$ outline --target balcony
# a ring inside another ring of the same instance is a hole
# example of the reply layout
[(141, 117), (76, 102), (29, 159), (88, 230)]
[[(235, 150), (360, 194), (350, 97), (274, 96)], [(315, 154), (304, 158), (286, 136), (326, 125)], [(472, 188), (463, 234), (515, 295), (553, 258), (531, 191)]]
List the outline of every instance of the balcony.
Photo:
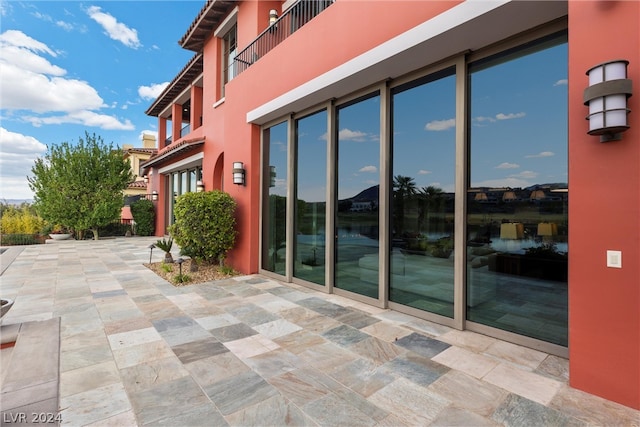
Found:
[(239, 75), (260, 58), (265, 55), (271, 50), (320, 13), (333, 4), (334, 0), (299, 0), (283, 14), (271, 25), (264, 31), (249, 45), (234, 58), (234, 66), (235, 76)]

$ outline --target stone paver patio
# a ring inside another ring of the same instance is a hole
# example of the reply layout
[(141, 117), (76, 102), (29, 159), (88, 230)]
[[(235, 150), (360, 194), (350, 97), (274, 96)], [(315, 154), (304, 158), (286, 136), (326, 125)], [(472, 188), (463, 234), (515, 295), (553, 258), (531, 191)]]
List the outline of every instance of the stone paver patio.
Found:
[[(278, 426), (283, 425), (334, 426), (407, 426), (444, 425), (569, 426), (573, 425), (640, 426), (640, 412), (569, 387), (567, 360), (468, 331), (459, 331), (390, 310), (386, 310), (257, 275), (176, 288), (141, 265), (149, 260), (148, 245), (158, 239), (134, 237), (8, 248), (1, 256), (0, 296), (16, 300), (2, 323), (2, 343), (17, 335), (17, 345), (0, 350), (2, 374), (2, 425), (14, 424), (16, 413), (47, 412), (58, 384), (57, 402), (62, 425)], [(59, 369), (55, 376), (37, 361), (55, 365), (56, 343), (59, 347)], [(46, 329), (52, 331), (46, 339), (38, 340), (27, 332)], [(21, 366), (29, 367), (22, 379), (13, 372)], [(154, 260), (160, 261), (162, 251), (154, 251)]]

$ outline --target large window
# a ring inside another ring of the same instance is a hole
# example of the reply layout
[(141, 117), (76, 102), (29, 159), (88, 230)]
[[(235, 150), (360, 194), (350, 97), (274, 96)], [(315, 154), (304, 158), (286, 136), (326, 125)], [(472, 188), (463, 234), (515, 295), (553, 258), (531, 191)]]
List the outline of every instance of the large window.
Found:
[(284, 122), (267, 129), (263, 132), (264, 179), (263, 226), (263, 238), (262, 269), (283, 275), (286, 275), (286, 254), (287, 198), (288, 176), (287, 170), (288, 150), (288, 122)]
[(222, 90), (224, 95), (224, 85), (230, 81), (235, 77), (235, 59), (237, 52), (237, 24), (234, 24), (230, 30), (224, 35), (222, 40), (223, 46), (222, 64), (223, 70), (223, 86)]
[(295, 251), (294, 276), (318, 284), (325, 284), (325, 276), (326, 262), (325, 258), (326, 238), (326, 217), (327, 167), (326, 163), (327, 153), (327, 111), (322, 111), (295, 121), (296, 130), (297, 155), (296, 170), (295, 193)]
[[(429, 71), (393, 80), (362, 96), (355, 94), (334, 101), (329, 109), (283, 121), (263, 130), (263, 222), (262, 269), (344, 292), (375, 299), (396, 309), (454, 326), (504, 337), (520, 344), (541, 346), (547, 351), (564, 354), (567, 343), (568, 307), (567, 277), (568, 239), (568, 203), (567, 48), (566, 33), (545, 33), (532, 42), (531, 35), (499, 53), (494, 49), (456, 58)], [(296, 173), (288, 180), (288, 168)]]
[(454, 70), (447, 71), (394, 88), (392, 92), (392, 147), (393, 167), (390, 239), (391, 237), (389, 293), (391, 301), (453, 318), (454, 296), (454, 269), (453, 265), (454, 237), (455, 155), (455, 97), (456, 91)]
[(380, 96), (376, 95), (340, 106), (336, 111), (337, 146), (338, 158), (335, 243), (335, 287), (378, 299), (379, 241), (379, 221), (378, 217), (380, 172)]
[(467, 219), (468, 249), (467, 318), (471, 321), (561, 345), (567, 346), (567, 234), (568, 158), (567, 113), (567, 51), (566, 36), (551, 38), (529, 46), (470, 65), (470, 178)]

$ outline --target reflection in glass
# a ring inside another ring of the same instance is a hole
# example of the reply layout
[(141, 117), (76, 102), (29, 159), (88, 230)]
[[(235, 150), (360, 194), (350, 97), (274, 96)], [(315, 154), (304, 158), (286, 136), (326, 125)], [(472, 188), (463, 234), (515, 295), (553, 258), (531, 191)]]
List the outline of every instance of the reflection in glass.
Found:
[(567, 346), (567, 238), (568, 228), (567, 205), (568, 190), (567, 181), (567, 52), (566, 35), (561, 35), (527, 49), (471, 65), (470, 184), (467, 197), (467, 319), (475, 322), (560, 345)]
[(197, 177), (196, 169), (193, 169), (189, 171), (189, 191), (194, 192), (196, 191), (196, 187)]
[(379, 221), (378, 217), (379, 195), (380, 123), (380, 108), (379, 95), (340, 107), (337, 112), (338, 147), (337, 208), (335, 234), (336, 238), (335, 287), (378, 299), (379, 233)]
[(264, 191), (262, 268), (282, 275), (286, 275), (286, 216), (287, 174), (287, 155), (288, 149), (287, 122), (283, 122), (264, 131), (263, 140), (264, 163), (263, 170), (270, 171), (273, 175), (264, 180), (265, 186)]
[(392, 218), (390, 264), (390, 300), (402, 304), (453, 318), (454, 266), (453, 260), (454, 238), (455, 131), (455, 77), (448, 71), (423, 81), (414, 82), (394, 89), (392, 101), (393, 169)]
[(327, 111), (322, 111), (296, 121), (297, 163), (296, 167), (297, 171), (295, 193), (296, 200), (295, 251), (294, 276), (321, 285), (325, 285), (325, 244), (326, 230), (325, 226), (327, 158)]

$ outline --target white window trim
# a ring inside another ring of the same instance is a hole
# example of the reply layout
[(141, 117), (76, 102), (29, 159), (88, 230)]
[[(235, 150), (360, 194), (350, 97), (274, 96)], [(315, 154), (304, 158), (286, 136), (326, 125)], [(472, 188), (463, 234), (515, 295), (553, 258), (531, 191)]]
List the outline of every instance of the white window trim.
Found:
[(232, 27), (234, 25), (237, 23), (237, 16), (239, 8), (237, 5), (229, 14), (221, 24), (216, 28), (214, 32), (214, 36), (220, 38), (224, 37)]

